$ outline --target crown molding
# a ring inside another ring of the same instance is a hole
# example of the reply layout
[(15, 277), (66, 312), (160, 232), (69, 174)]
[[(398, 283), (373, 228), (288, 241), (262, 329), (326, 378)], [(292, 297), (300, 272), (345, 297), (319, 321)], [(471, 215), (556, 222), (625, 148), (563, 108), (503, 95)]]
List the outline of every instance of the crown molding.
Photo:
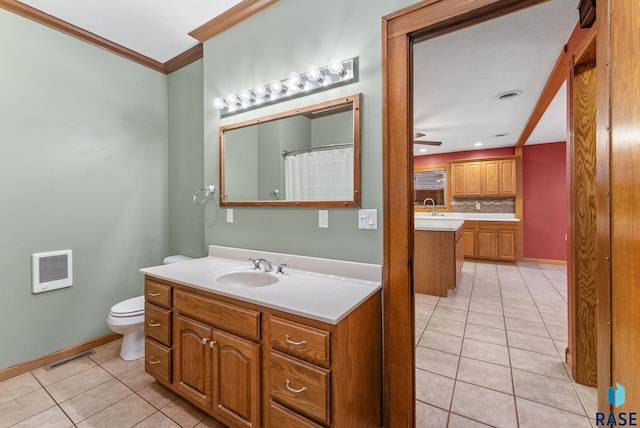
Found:
[(194, 62), (203, 57), (203, 45), (204, 44), (200, 43), (193, 47), (171, 59), (164, 63), (164, 73), (169, 74), (181, 68)]
[(244, 20), (249, 18), (254, 15), (276, 3), (279, 0), (245, 0), (199, 27), (188, 34), (202, 43), (232, 27)]
[(54, 29), (116, 54), (132, 61), (160, 72), (166, 73), (164, 64), (99, 36), (39, 10), (15, 0), (0, 0), (0, 7), (36, 22)]

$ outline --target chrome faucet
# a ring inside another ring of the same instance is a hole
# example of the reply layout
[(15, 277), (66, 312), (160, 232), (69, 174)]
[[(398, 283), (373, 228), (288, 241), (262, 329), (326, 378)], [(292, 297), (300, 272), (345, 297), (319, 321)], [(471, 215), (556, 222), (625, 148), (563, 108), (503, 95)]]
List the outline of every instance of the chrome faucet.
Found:
[(252, 258), (248, 259), (252, 262), (253, 262), (254, 267), (254, 271), (260, 269), (260, 265), (264, 263), (264, 271), (267, 272), (271, 272), (273, 271), (273, 267), (270, 261), (267, 260), (263, 258), (259, 258), (255, 259)]
[(431, 201), (432, 205), (432, 215), (435, 216), (436, 216), (436, 208), (434, 199), (430, 198), (425, 198), (422, 205), (425, 206), (427, 201)]

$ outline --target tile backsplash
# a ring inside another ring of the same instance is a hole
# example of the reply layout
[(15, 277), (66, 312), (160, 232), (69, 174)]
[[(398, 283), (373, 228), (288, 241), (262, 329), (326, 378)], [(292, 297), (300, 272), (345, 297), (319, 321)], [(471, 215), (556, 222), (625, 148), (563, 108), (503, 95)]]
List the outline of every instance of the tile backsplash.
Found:
[[(515, 198), (511, 197), (512, 198), (480, 198), (476, 199), (466, 198), (451, 198), (450, 207), (450, 212), (462, 212), (469, 213), (473, 212), (480, 213), (515, 213)], [(479, 204), (480, 209), (476, 209), (476, 204)]]

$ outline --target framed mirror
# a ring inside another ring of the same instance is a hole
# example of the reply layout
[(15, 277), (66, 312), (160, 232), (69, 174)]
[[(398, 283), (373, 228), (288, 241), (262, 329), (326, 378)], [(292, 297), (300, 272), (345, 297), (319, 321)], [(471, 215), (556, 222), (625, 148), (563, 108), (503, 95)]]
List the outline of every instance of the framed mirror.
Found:
[(220, 206), (290, 206), (335, 208), (340, 207), (358, 207), (360, 202), (360, 93), (337, 99), (247, 121), (220, 127), (219, 133), (220, 145)]

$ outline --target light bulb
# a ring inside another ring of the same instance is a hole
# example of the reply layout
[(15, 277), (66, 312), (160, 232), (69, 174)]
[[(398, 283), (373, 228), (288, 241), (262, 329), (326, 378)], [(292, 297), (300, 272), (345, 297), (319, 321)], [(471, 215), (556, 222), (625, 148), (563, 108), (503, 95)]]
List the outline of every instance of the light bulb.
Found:
[(225, 98), (225, 102), (226, 100), (227, 104), (229, 107), (241, 104), (237, 96), (233, 94), (228, 94)]
[(307, 71), (306, 75), (309, 80), (314, 82), (319, 81), (322, 79), (322, 75), (319, 68), (315, 66), (310, 66)]
[(255, 95), (248, 90), (247, 89), (243, 89), (239, 92), (239, 96), (244, 102), (251, 103), (255, 100)]
[(330, 60), (328, 66), (328, 70), (332, 73), (337, 75), (341, 77), (344, 77), (347, 73), (340, 60), (334, 58)]
[(227, 104), (226, 103), (222, 98), (218, 97), (215, 97), (213, 101), (213, 105), (216, 109), (221, 110), (223, 110), (227, 108)]
[(297, 72), (290, 72), (288, 76), (287, 82), (289, 87), (295, 90), (300, 88), (304, 86), (303, 85), (302, 80), (300, 76)]
[(265, 86), (260, 84), (257, 84), (254, 88), (254, 93), (259, 97), (265, 99), (269, 98), (271, 94), (271, 90), (269, 88), (265, 88)]
[(279, 94), (284, 94), (287, 90), (287, 88), (278, 80), (274, 80), (270, 83), (270, 87), (272, 91), (272, 93)]

